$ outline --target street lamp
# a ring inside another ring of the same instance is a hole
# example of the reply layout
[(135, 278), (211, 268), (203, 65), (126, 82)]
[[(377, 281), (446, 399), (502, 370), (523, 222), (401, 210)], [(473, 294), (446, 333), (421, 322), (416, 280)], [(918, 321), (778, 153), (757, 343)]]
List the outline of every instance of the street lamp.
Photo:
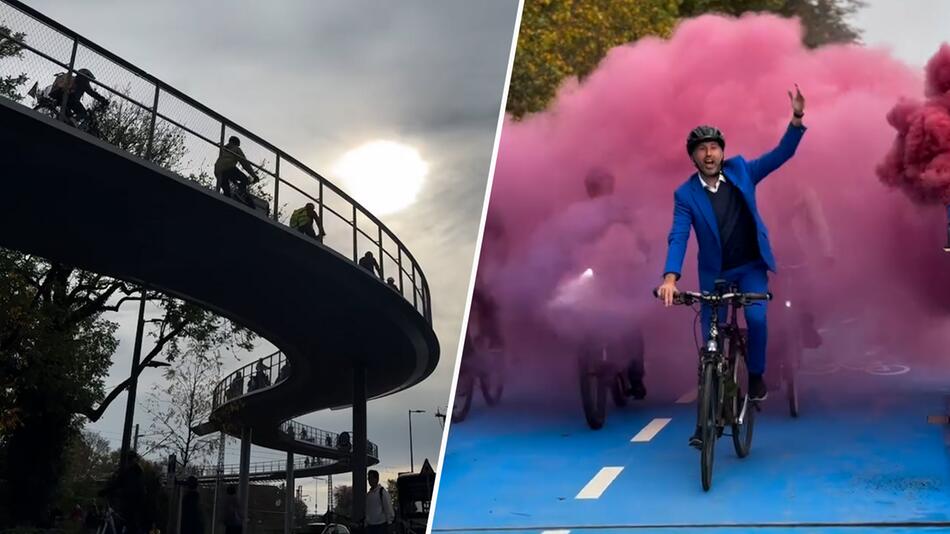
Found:
[(415, 413), (418, 414), (425, 413), (425, 410), (408, 410), (409, 426), (410, 453), (411, 472), (414, 472), (413, 445), (412, 434), (411, 416)]

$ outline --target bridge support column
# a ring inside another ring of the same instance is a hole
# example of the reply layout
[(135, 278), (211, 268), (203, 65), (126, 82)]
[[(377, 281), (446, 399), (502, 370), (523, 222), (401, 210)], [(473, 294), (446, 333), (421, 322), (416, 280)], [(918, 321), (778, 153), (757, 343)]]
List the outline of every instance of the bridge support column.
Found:
[(366, 379), (366, 369), (364, 365), (358, 364), (353, 369), (353, 432), (351, 464), (352, 468), (353, 508), (351, 516), (353, 521), (356, 525), (361, 525), (365, 517), (365, 509), (367, 486), (367, 406)]
[(285, 494), (285, 515), (284, 534), (292, 534), (294, 518), (295, 496), (294, 456), (292, 452), (288, 451), (287, 456)]
[(249, 532), (248, 503), (249, 505), (249, 485), (250, 453), (252, 432), (250, 427), (242, 427), (241, 436), (240, 464), (239, 481), (239, 490), (241, 510), (241, 515), (243, 527), (243, 532)]

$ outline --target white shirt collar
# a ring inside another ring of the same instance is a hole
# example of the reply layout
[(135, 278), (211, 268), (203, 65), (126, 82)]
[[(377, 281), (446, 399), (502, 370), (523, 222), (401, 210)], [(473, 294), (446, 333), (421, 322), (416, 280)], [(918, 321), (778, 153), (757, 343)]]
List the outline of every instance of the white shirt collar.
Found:
[(721, 183), (725, 183), (726, 181), (724, 174), (721, 172), (719, 173), (719, 177), (717, 181), (711, 188), (702, 177), (701, 173), (697, 172), (696, 176), (700, 182), (703, 188), (716, 194)]

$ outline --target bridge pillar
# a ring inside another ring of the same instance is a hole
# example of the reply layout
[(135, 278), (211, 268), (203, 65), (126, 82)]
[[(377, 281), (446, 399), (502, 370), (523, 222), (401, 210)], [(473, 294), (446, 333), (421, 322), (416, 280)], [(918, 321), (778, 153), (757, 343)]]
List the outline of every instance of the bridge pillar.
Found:
[(362, 363), (358, 363), (353, 369), (353, 428), (352, 453), (351, 459), (353, 492), (353, 507), (351, 516), (354, 524), (361, 525), (365, 517), (365, 509), (367, 486), (367, 405), (366, 378), (366, 368)]
[(292, 534), (294, 517), (295, 497), (294, 486), (295, 486), (294, 465), (294, 457), (293, 452), (288, 451), (287, 456), (285, 494), (285, 515), (284, 534)]
[(241, 510), (241, 515), (243, 527), (243, 532), (249, 532), (248, 503), (249, 505), (249, 478), (251, 438), (252, 432), (250, 427), (242, 427), (241, 434), (240, 466), (239, 479), (239, 490)]

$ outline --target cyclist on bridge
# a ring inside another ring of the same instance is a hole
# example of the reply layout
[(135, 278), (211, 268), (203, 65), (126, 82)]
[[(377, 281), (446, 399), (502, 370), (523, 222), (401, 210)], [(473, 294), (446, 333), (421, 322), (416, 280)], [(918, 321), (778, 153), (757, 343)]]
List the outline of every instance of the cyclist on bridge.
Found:
[[(225, 196), (232, 198), (231, 186), (232, 182), (239, 190), (243, 202), (253, 209), (254, 205), (248, 197), (248, 184), (259, 182), (259, 177), (241, 149), (239, 137), (231, 136), (226, 145), (222, 146), (214, 167), (214, 173), (217, 182), (215, 190), (221, 190)], [(248, 172), (248, 176), (238, 169), (238, 164)]]
[(84, 95), (88, 95), (103, 105), (108, 105), (108, 99), (91, 88), (91, 81), (97, 79), (89, 69), (84, 68), (77, 71), (77, 77), (67, 73), (58, 75), (54, 81), (49, 97), (58, 105), (62, 100), (65, 90), (67, 94), (66, 110), (71, 113), (78, 119), (83, 119), (87, 114), (86, 108), (82, 105), (81, 100)]
[[(668, 307), (672, 304), (685, 255), (691, 227), (695, 229), (699, 249), (698, 262), (700, 290), (712, 292), (717, 278), (738, 284), (741, 292), (768, 292), (768, 271), (776, 272), (776, 264), (769, 241), (768, 232), (756, 206), (755, 188), (763, 179), (793, 156), (806, 129), (802, 122), (805, 100), (796, 84), (796, 94), (788, 93), (794, 116), (777, 147), (757, 159), (747, 161), (741, 155), (724, 160), (725, 139), (719, 129), (709, 126), (699, 126), (689, 133), (686, 144), (687, 151), (698, 172), (675, 190), (673, 222), (668, 238), (669, 246), (659, 296)], [(749, 394), (751, 400), (765, 400), (768, 390), (763, 376), (766, 366), (767, 325), (765, 302), (754, 302), (744, 307), (748, 333), (748, 348)], [(704, 338), (708, 333), (711, 316), (710, 309), (705, 303), (701, 309)], [(690, 442), (695, 445), (700, 436), (698, 427)], [(725, 320), (725, 309), (720, 317)]]
[[(292, 214), (290, 220), (291, 227), (304, 234), (316, 239), (322, 243), (325, 233), (321, 220), (316, 211), (314, 203), (307, 203), (304, 207), (296, 209)], [(315, 233), (313, 227), (315, 223), (319, 233)]]

